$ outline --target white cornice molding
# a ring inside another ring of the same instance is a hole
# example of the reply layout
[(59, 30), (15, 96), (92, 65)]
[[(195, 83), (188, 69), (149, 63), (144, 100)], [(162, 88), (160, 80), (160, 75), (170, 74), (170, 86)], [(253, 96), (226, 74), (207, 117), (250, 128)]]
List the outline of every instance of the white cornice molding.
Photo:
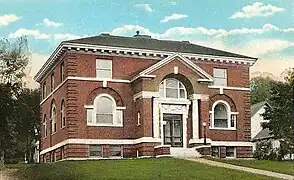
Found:
[(208, 88), (215, 89), (231, 90), (246, 91), (250, 91), (250, 88), (241, 87), (237, 87), (223, 86), (217, 86), (211, 85), (213, 86), (208, 86)]
[(53, 146), (45, 149), (40, 152), (40, 155), (44, 154), (51, 151), (68, 144), (82, 144), (86, 145), (95, 144), (115, 144), (113, 145), (120, 144), (124, 144), (129, 145), (127, 144), (133, 145), (131, 144), (148, 143), (161, 143), (161, 140), (157, 138), (149, 137), (141, 137), (143, 138), (133, 139), (68, 139), (56, 144), (56, 145)]
[[(65, 50), (73, 50), (89, 52), (90, 51), (95, 52), (99, 51), (103, 53), (108, 50), (107, 54), (113, 53), (118, 54), (118, 53), (122, 53), (122, 55), (130, 53), (131, 55), (135, 55), (136, 54), (139, 56), (150, 56), (150, 54), (153, 54), (153, 56), (160, 56), (158, 57), (170, 56), (174, 54), (175, 52), (162, 51), (154, 50), (143, 49), (129, 48), (110, 46), (92, 45), (88, 44), (66, 43), (62, 42), (55, 50), (51, 55), (46, 62), (38, 72), (35, 76), (34, 79), (38, 82), (39, 82), (46, 72), (56, 60)], [(210, 61), (216, 61), (229, 63), (246, 64), (250, 65), (251, 67), (257, 60), (257, 58), (242, 58), (232, 57), (218, 56), (198, 54), (186, 53), (181, 53), (182, 55), (183, 56), (189, 59), (201, 60)]]
[(158, 62), (146, 69), (141, 72), (130, 81), (132, 82), (140, 77), (149, 76), (150, 76), (150, 73), (154, 72), (154, 71), (176, 59), (183, 63), (186, 66), (198, 74), (200, 76), (205, 78), (198, 79), (198, 81), (200, 81), (213, 82), (213, 78), (206, 72), (194, 63), (192, 62), (188, 59), (183, 56), (179, 53), (175, 53)]

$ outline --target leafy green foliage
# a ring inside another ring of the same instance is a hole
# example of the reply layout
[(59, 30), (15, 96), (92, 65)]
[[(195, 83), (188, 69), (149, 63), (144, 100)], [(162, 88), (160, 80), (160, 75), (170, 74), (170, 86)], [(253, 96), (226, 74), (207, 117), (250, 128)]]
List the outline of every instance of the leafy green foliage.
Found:
[(30, 55), (26, 38), (20, 38), (12, 42), (6, 39), (1, 39), (0, 42), (0, 111), (0, 150), (1, 160), (3, 161), (5, 154), (6, 158), (17, 158), (19, 157), (23, 159), (23, 155), (26, 151), (28, 154), (31, 150), (30, 144), (38, 138), (34, 133), (34, 129), (39, 129), (39, 99), (40, 93), (36, 90), (32, 91), (27, 89), (23, 89), (23, 83), (22, 81), (25, 76), (24, 71), (28, 63)]
[(258, 142), (256, 145), (256, 150), (254, 152), (254, 158), (255, 158), (259, 160), (282, 160), (280, 159), (279, 158), (278, 151), (279, 151), (278, 149), (274, 149), (272, 145), (271, 141), (269, 141), (265, 140), (265, 141)]
[(270, 128), (271, 134), (275, 136), (275, 138), (281, 139), (285, 143), (289, 145), (284, 147), (283, 151), (287, 148), (290, 152), (294, 153), (294, 96), (293, 92), (294, 84), (294, 74), (292, 73), (288, 77), (286, 82), (274, 82), (271, 86), (270, 91), (270, 95), (267, 102), (270, 105), (265, 107), (265, 113), (262, 114), (265, 120), (269, 120), (269, 123), (264, 124), (264, 128)]
[(254, 104), (268, 100), (268, 99), (270, 95), (270, 89), (274, 81), (268, 77), (264, 78), (265, 77), (256, 77), (251, 80), (250, 89), (251, 87), (251, 104)]

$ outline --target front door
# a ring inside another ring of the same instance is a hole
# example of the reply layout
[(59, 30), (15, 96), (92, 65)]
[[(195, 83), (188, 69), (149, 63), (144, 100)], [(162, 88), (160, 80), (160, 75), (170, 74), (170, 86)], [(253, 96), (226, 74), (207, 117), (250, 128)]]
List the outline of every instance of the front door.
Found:
[(171, 147), (183, 147), (183, 130), (182, 115), (180, 114), (163, 114), (163, 121), (165, 121), (164, 128), (163, 127), (164, 133), (164, 144), (169, 145), (171, 145)]

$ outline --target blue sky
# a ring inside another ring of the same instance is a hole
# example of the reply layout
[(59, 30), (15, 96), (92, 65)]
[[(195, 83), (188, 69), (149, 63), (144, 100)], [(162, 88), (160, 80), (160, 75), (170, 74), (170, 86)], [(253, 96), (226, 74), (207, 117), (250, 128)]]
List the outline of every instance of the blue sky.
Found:
[(31, 66), (33, 75), (61, 41), (69, 39), (87, 36), (98, 35), (103, 32), (108, 32), (115, 35), (133, 36), (138, 29), (141, 34), (148, 34), (155, 38), (162, 39), (187, 40), (191, 42), (220, 49), (244, 54), (260, 58), (257, 64), (252, 68), (252, 72), (261, 71), (266, 71), (277, 75), (286, 68), (294, 65), (293, 55), (294, 39), (294, 0), (261, 0), (257, 1), (215, 0), (112, 0), (106, 1), (98, 0), (0, 0), (0, 37), (12, 39), (24, 35), (28, 36), (30, 50), (32, 54)]

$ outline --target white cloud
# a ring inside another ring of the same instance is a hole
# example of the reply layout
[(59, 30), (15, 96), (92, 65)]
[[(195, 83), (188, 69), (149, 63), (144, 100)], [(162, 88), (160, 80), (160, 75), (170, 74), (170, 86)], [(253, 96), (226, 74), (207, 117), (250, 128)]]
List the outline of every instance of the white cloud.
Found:
[(50, 39), (51, 37), (51, 35), (44, 33), (42, 33), (38, 30), (34, 30), (30, 29), (21, 28), (19, 29), (13, 33), (11, 33), (7, 36), (10, 38), (16, 38), (24, 36), (31, 36), (36, 39)]
[(274, 15), (276, 13), (284, 11), (284, 8), (281, 8), (270, 4), (264, 5), (265, 4), (258, 2), (256, 2), (251, 5), (248, 5), (242, 8), (242, 11), (237, 12), (235, 13), (230, 17), (231, 19), (244, 18), (261, 17), (265, 17)]
[(82, 36), (78, 36), (73, 34), (67, 33), (63, 34), (56, 34), (52, 35), (54, 36), (54, 39), (58, 40), (62, 40), (75, 39), (82, 38)]
[(160, 22), (162, 23), (166, 23), (172, 20), (177, 20), (181, 19), (186, 18), (189, 16), (184, 14), (179, 14), (175, 13), (169, 16), (165, 16)]
[(176, 1), (170, 1), (170, 4), (174, 6), (175, 4), (176, 6)]
[(148, 12), (153, 12), (153, 10), (149, 4), (135, 4), (134, 6), (137, 8), (141, 8)]
[(13, 14), (6, 14), (1, 16), (0, 17), (0, 26), (5, 26), (9, 25), (9, 24), (19, 20), (22, 18)]
[(119, 35), (130, 36), (134, 35), (137, 30), (140, 31), (140, 34), (144, 34), (149, 35), (155, 38), (164, 39), (190, 38), (203, 36), (207, 36), (215, 38), (222, 38), (230, 36), (238, 35), (261, 34), (268, 32), (272, 32), (276, 31), (281, 32), (294, 32), (294, 28), (292, 28), (282, 29), (274, 25), (270, 24), (266, 24), (259, 28), (244, 28), (227, 30), (223, 29), (210, 29), (202, 27), (190, 28), (192, 27), (173, 27), (166, 30), (165, 32), (161, 33), (154, 33), (152, 32), (148, 29), (144, 27), (136, 25), (124, 25), (120, 27), (115, 29), (111, 32), (110, 33), (115, 35)]
[(274, 39), (268, 39), (266, 40), (253, 40), (249, 42), (242, 45), (231, 47), (230, 49), (235, 52), (245, 54), (252, 56), (261, 57), (269, 54), (270, 53), (278, 53), (289, 47), (294, 47), (294, 43), (291, 42), (286, 40)]
[(52, 27), (56, 27), (63, 26), (63, 23), (59, 22), (52, 21), (46, 18), (44, 20), (43, 18), (43, 23), (47, 26)]

